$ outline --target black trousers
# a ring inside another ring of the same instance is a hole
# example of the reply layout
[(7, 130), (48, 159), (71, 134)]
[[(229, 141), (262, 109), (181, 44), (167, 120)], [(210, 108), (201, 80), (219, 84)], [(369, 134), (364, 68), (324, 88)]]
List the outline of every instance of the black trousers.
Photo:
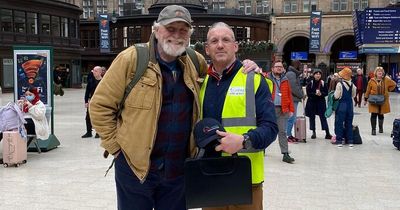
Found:
[(85, 116), (86, 123), (86, 127), (87, 133), (92, 133), (92, 126), (90, 117), (89, 112), (89, 108), (87, 108), (86, 117)]

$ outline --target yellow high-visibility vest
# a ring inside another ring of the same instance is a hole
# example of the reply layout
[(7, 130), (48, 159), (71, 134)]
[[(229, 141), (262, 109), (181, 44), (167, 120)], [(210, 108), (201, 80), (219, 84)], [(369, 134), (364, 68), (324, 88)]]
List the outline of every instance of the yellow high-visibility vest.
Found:
[[(256, 128), (256, 113), (255, 94), (262, 78), (261, 76), (253, 72), (246, 74), (242, 73), (241, 68), (236, 74), (231, 83), (226, 94), (222, 114), (222, 124), (227, 132), (238, 134), (243, 134), (248, 132), (248, 130)], [(252, 184), (258, 184), (264, 181), (264, 153), (262, 149), (247, 148), (249, 149), (239, 151), (238, 155), (247, 156), (251, 160), (252, 180)], [(201, 118), (203, 115), (203, 103), (209, 76), (207, 75), (202, 86), (200, 91), (201, 113)], [(229, 155), (224, 153), (223, 155)]]

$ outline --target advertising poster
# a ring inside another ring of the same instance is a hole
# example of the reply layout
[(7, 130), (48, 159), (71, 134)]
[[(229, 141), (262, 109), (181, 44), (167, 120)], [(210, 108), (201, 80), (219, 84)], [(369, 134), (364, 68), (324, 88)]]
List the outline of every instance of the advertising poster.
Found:
[(110, 51), (110, 43), (109, 30), (110, 32), (108, 16), (107, 14), (101, 14), (98, 16), (99, 24), (100, 42), (100, 52), (103, 53), (109, 53)]
[(321, 40), (321, 28), (322, 16), (322, 12), (320, 11), (312, 11), (310, 17), (310, 37), (309, 48), (309, 52), (320, 52)]
[(39, 94), (42, 102), (46, 105), (51, 106), (51, 90), (50, 84), (52, 84), (51, 71), (51, 59), (50, 50), (38, 49), (30, 49), (24, 50), (14, 49), (14, 101), (18, 100), (23, 97), (25, 92), (27, 88), (31, 87), (35, 87), (39, 90)]

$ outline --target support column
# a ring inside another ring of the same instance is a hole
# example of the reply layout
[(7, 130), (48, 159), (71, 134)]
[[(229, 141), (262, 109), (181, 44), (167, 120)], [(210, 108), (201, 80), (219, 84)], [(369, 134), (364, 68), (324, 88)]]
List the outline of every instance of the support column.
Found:
[(367, 76), (370, 72), (374, 72), (375, 68), (379, 65), (379, 54), (367, 54), (366, 58), (367, 66), (366, 72)]
[(316, 53), (316, 58), (315, 65), (317, 66), (321, 63), (325, 63), (329, 68), (330, 60), (330, 53)]

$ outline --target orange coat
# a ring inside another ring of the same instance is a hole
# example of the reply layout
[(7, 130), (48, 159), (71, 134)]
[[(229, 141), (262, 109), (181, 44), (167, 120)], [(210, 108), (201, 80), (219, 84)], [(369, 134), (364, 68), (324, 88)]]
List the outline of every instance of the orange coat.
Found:
[[(281, 79), (280, 88), (281, 94), (281, 104), (282, 112), (285, 113), (291, 112), (294, 113), (294, 105), (292, 96), (291, 92), (291, 88), (289, 82), (290, 81), (284, 75)], [(276, 84), (277, 83), (273, 82), (274, 86), (273, 85), (272, 97), (272, 101), (274, 101), (275, 96)], [(266, 76), (273, 81), (271, 73)]]
[(384, 94), (385, 98), (384, 104), (380, 106), (378, 105), (370, 104), (370, 102), (368, 106), (370, 114), (371, 113), (385, 114), (390, 112), (389, 93), (389, 92), (394, 90), (396, 86), (396, 83), (388, 77), (387, 76), (382, 80), (384, 83), (384, 90), (383, 88), (381, 92), (379, 92), (379, 86), (377, 81), (375, 77), (370, 79), (368, 83), (367, 89), (365, 93), (365, 100), (368, 100), (369, 95)]

